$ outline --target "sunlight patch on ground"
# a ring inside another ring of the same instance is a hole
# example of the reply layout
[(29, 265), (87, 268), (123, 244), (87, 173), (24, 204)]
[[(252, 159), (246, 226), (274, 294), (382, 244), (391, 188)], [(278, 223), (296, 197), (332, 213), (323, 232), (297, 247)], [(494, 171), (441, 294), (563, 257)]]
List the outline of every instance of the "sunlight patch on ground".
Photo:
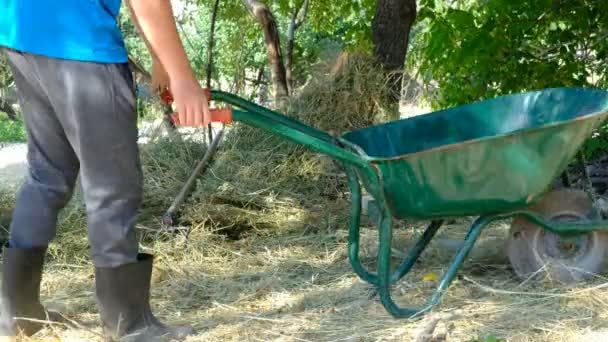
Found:
[(25, 144), (7, 144), (5, 145), (0, 145), (0, 190), (10, 190), (16, 188), (22, 181), (27, 171), (27, 162), (26, 158), (27, 148)]

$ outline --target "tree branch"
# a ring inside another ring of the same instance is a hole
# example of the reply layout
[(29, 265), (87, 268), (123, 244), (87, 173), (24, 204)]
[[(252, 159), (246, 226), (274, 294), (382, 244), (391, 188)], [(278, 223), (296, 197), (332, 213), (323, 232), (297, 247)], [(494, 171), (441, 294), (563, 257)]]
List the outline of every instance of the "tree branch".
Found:
[(150, 73), (137, 62), (133, 57), (129, 55), (128, 58), (128, 62), (131, 68), (135, 73), (139, 73), (142, 77), (144, 77), (145, 81), (149, 83), (151, 82), (151, 77)]
[(17, 113), (8, 102), (6, 102), (0, 99), (0, 110), (1, 112), (5, 112), (11, 120), (16, 121), (17, 119)]
[(305, 20), (306, 19), (309, 7), (309, 0), (304, 0), (304, 2), (302, 6), (299, 11), (295, 12), (298, 13), (296, 22), (295, 23), (295, 28), (296, 30), (302, 25)]
[(287, 51), (285, 64), (286, 70), (287, 85), (288, 87), (289, 93), (293, 93), (293, 84), (294, 86), (293, 77), (293, 53), (295, 42), (295, 32), (304, 22), (306, 18), (308, 12), (309, 4), (309, 0), (305, 0), (300, 7), (296, 8), (291, 18), (290, 25), (288, 31)]
[(241, 0), (248, 10), (256, 19), (262, 28), (264, 33), (264, 37), (269, 63), (271, 67), (272, 78), (274, 87), (274, 93), (275, 101), (279, 102), (285, 97), (287, 97), (289, 93), (286, 70), (281, 49), (280, 38), (276, 20), (268, 7), (258, 0)]
[(213, 9), (211, 20), (211, 26), (209, 36), (208, 54), (207, 75), (207, 79), (206, 86), (211, 89), (211, 82), (213, 67), (213, 51), (214, 45), (215, 29), (218, 9), (220, 0), (216, 0)]

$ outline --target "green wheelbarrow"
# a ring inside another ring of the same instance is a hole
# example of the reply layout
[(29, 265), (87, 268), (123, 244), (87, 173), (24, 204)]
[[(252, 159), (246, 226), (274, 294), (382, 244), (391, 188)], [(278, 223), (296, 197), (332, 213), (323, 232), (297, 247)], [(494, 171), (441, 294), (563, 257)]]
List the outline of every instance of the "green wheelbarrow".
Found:
[[(566, 168), (586, 140), (608, 115), (608, 91), (583, 88), (555, 88), (505, 96), (357, 130), (336, 137), (226, 92), (211, 91), (211, 100), (227, 103), (229, 108), (212, 110), (213, 121), (228, 123), (234, 121), (265, 130), (339, 161), (346, 171), (352, 202), (350, 213), (348, 253), (353, 270), (360, 278), (376, 287), (382, 304), (394, 318), (410, 318), (425, 313), (439, 302), (483, 230), (493, 221), (512, 219), (507, 248), (512, 266), (519, 277), (528, 277), (543, 271), (565, 281), (584, 279), (589, 274), (601, 271), (608, 249), (608, 220), (603, 220), (594, 206), (593, 199), (583, 191), (568, 189), (552, 189), (552, 184)], [(436, 288), (424, 306), (416, 308), (399, 307), (392, 298), (391, 286), (408, 273), (446, 219), (460, 217), (477, 217)], [(362, 193), (361, 184), (372, 197), (379, 211), (379, 246), (375, 273), (365, 268), (359, 260), (360, 224)], [(406, 258), (395, 268), (391, 269), (391, 250), (394, 218), (430, 221), (428, 228), (410, 250)]]

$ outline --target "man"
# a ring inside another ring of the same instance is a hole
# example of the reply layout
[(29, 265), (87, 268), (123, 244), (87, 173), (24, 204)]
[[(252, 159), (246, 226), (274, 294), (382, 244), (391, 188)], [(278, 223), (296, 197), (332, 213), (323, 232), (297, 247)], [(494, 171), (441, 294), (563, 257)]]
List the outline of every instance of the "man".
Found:
[[(96, 296), (104, 331), (111, 339), (127, 335), (137, 341), (154, 341), (159, 336), (182, 337), (194, 333), (191, 327), (168, 327), (159, 322), (152, 313), (148, 302), (153, 256), (139, 253), (134, 227), (142, 195), (142, 177), (138, 149), (134, 87), (124, 43), (116, 21), (122, 0), (0, 0), (0, 45), (7, 55), (19, 94), (23, 117), (27, 131), (29, 174), (18, 194), (10, 230), (10, 239), (3, 252), (2, 287), (0, 309), (0, 336), (14, 336), (20, 331), (29, 337), (43, 327), (37, 321), (58, 318), (40, 305), (39, 292), (44, 260), (48, 244), (55, 236), (58, 212), (69, 202), (78, 174), (81, 178), (87, 210), (89, 239), (95, 268)], [(153, 57), (153, 86), (170, 87), (182, 124), (199, 126), (209, 124), (208, 102), (191, 68), (178, 35), (169, 0), (125, 0), (138, 27)]]

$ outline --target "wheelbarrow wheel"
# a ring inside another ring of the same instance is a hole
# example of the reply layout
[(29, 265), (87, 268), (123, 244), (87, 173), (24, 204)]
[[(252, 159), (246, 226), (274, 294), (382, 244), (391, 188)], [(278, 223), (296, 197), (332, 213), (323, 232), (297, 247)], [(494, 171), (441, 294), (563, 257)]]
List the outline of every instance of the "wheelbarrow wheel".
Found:
[[(515, 217), (511, 224), (507, 246), (507, 253), (516, 275), (523, 280), (538, 280), (545, 279), (568, 284), (584, 280), (602, 272), (608, 249), (608, 233), (598, 231), (566, 237), (551, 232), (521, 217)], [(528, 210), (535, 212), (548, 220), (557, 221), (582, 221), (600, 219), (599, 214), (594, 208), (592, 201), (584, 191), (569, 189), (558, 189), (550, 192)]]

